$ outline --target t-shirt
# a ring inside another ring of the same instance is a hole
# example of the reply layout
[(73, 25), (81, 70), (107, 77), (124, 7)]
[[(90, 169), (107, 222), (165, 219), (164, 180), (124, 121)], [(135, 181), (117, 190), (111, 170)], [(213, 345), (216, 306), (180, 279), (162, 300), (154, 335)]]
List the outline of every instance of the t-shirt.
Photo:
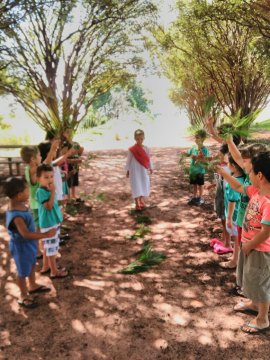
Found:
[[(245, 193), (249, 196), (250, 200), (247, 207), (243, 223), (241, 241), (244, 243), (250, 241), (255, 235), (261, 231), (261, 224), (265, 224), (270, 226), (270, 195), (260, 195), (258, 187), (250, 186), (245, 187)], [(258, 251), (266, 252), (270, 252), (270, 236), (262, 243), (258, 245), (255, 249)]]
[[(236, 222), (238, 210), (239, 209), (240, 197), (240, 193), (234, 190), (229, 184), (230, 183), (226, 183), (225, 187), (224, 196), (225, 216), (227, 219), (228, 215), (228, 210), (229, 202), (235, 202), (235, 206), (232, 219), (234, 223), (235, 222)], [(244, 184), (245, 176), (239, 176), (234, 178), (236, 179), (236, 180), (243, 184)]]
[(33, 185), (31, 182), (30, 173), (30, 167), (28, 164), (25, 168), (25, 177), (27, 182), (29, 186), (29, 194), (30, 192), (29, 201), (30, 207), (32, 210), (37, 209), (38, 209), (38, 203), (36, 199), (36, 194), (38, 187), (39, 189), (39, 184), (37, 183)]
[(51, 195), (51, 192), (47, 189), (43, 187), (40, 187), (37, 191), (37, 200), (39, 205), (38, 209), (39, 213), (39, 224), (40, 228), (46, 228), (51, 227), (60, 223), (63, 221), (63, 217), (60, 209), (58, 205), (58, 201), (56, 196), (54, 197), (54, 201), (52, 209), (48, 210), (44, 205), (44, 203), (48, 201)]
[[(246, 209), (249, 201), (249, 197), (245, 194), (241, 193), (240, 195), (240, 199), (236, 223), (239, 227), (242, 227), (243, 222)], [(246, 173), (246, 177), (243, 185), (246, 187), (247, 186), (251, 185), (251, 182), (249, 177)]]
[[(190, 168), (190, 174), (205, 174), (205, 165), (201, 163), (196, 161), (195, 159), (191, 159)], [(197, 156), (198, 156), (199, 152), (201, 151), (205, 157), (209, 157), (209, 149), (204, 146), (203, 146), (200, 151), (196, 146), (194, 146), (186, 152), (190, 156), (194, 155)]]

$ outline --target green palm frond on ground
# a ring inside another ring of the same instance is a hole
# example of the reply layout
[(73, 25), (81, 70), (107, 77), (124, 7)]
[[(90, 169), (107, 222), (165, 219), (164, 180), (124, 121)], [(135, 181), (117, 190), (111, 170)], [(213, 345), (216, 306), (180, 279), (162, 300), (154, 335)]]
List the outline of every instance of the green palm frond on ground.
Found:
[(131, 262), (128, 266), (124, 268), (117, 272), (124, 274), (134, 274), (146, 271), (153, 266), (157, 265), (163, 261), (166, 257), (165, 253), (154, 251), (148, 240), (143, 245), (142, 249), (139, 253), (138, 259), (133, 262)]
[(148, 227), (144, 225), (146, 224), (141, 224), (136, 231), (135, 234), (131, 235), (132, 236), (127, 236), (127, 239), (135, 240), (139, 238), (143, 238), (146, 234), (151, 233), (151, 229)]
[(152, 221), (148, 216), (142, 215), (137, 215), (135, 218), (136, 223), (139, 224), (151, 224), (152, 222)]

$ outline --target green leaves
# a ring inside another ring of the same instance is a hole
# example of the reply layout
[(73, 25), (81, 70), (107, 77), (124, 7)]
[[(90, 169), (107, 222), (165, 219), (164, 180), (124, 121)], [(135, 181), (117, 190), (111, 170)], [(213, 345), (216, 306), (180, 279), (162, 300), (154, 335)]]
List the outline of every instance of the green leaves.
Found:
[(147, 234), (151, 232), (151, 229), (148, 227), (144, 225), (146, 224), (141, 224), (137, 229), (135, 233), (133, 235), (129, 236), (127, 236), (127, 239), (135, 240), (139, 238), (142, 238)]
[(160, 264), (165, 258), (166, 260), (166, 256), (164, 253), (155, 251), (153, 249), (149, 242), (144, 242), (142, 249), (139, 253), (137, 260), (131, 263), (126, 267), (121, 270), (117, 271), (120, 273), (125, 274), (134, 274), (146, 271), (153, 266)]

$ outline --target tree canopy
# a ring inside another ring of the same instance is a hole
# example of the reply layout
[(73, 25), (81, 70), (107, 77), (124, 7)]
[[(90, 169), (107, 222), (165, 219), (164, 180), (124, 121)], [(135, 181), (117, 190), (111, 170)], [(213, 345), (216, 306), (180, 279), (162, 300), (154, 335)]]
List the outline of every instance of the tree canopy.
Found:
[[(265, 106), (270, 92), (270, 81), (268, 73), (269, 57), (262, 45), (262, 35), (258, 37), (259, 25), (255, 26), (255, 18), (252, 12), (253, 5), (247, 1), (243, 3), (235, 1), (220, 1), (214, 0), (210, 2), (199, 0), (182, 1), (177, 0), (178, 18), (167, 30), (158, 26), (153, 33), (156, 41), (159, 46), (154, 48), (159, 57), (160, 61), (165, 73), (171, 80), (173, 84), (171, 95), (174, 102), (185, 107), (192, 123), (203, 121), (205, 114), (205, 101), (212, 96), (216, 99), (215, 115), (219, 116), (221, 108), (223, 115), (232, 115), (239, 114), (243, 117)], [(248, 16), (250, 21), (250, 26), (241, 18), (244, 6), (249, 10)], [(264, 3), (260, 1), (257, 5)], [(251, 26), (252, 18), (254, 21)]]
[[(24, 0), (18, 5), (23, 12), (23, 17), (14, 22), (10, 22), (0, 30), (2, 45), (0, 60), (5, 68), (5, 78), (0, 80), (0, 88), (7, 93), (11, 93), (36, 122), (45, 130), (52, 128), (61, 130), (70, 125), (75, 130), (86, 115), (95, 100), (117, 84), (124, 84), (135, 76), (136, 70), (143, 65), (140, 54), (142, 31), (153, 19), (156, 9), (151, 1), (143, 0), (115, 1), (100, 0), (94, 1), (73, 0), (68, 1)], [(19, 8), (14, 7), (2, 9), (2, 17), (9, 19), (14, 18)]]

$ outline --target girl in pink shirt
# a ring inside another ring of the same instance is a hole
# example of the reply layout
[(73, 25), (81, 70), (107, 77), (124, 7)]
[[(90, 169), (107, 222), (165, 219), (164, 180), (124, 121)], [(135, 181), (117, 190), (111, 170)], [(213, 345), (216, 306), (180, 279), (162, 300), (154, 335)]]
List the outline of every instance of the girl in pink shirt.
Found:
[(252, 185), (245, 187), (239, 183), (232, 184), (232, 180), (228, 180), (235, 190), (247, 194), (250, 200), (246, 210), (242, 228), (241, 247), (237, 269), (237, 284), (243, 288), (243, 293), (249, 300), (246, 302), (240, 302), (234, 308), (235, 311), (248, 312), (254, 312), (257, 314), (256, 318), (242, 326), (241, 330), (250, 334), (257, 334), (269, 329), (269, 321), (268, 314), (270, 302), (270, 151), (261, 152), (252, 158), (252, 169), (249, 174)]

